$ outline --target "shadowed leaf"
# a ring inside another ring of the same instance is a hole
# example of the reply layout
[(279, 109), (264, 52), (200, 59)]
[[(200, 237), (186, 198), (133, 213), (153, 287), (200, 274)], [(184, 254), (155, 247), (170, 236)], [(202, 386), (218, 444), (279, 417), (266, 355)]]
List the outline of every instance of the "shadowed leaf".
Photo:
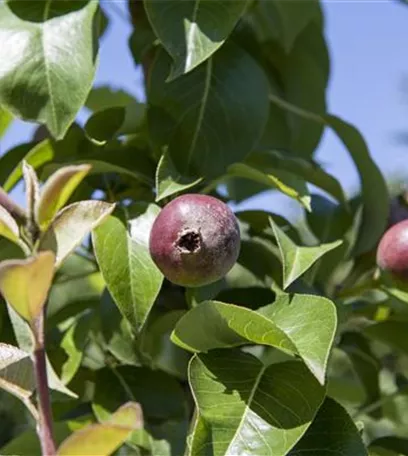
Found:
[(0, 387), (19, 398), (24, 400), (30, 397), (35, 388), (35, 381), (32, 361), (29, 354), (16, 347), (6, 344), (0, 342)]
[(166, 151), (162, 156), (157, 166), (156, 175), (156, 189), (157, 191), (156, 202), (173, 195), (176, 193), (189, 189), (202, 181), (202, 177), (194, 180), (189, 179), (179, 173), (172, 162), (170, 157)]
[(266, 367), (256, 358), (244, 353), (229, 351), (216, 351), (206, 355), (195, 355), (190, 363), (189, 372), (190, 383), (198, 410), (199, 418), (192, 432), (188, 455), (205, 454), (205, 447), (210, 446), (214, 456), (241, 454), (279, 456), (285, 455), (300, 439), (312, 422), (324, 398), (325, 390), (315, 379), (301, 362), (284, 362)]

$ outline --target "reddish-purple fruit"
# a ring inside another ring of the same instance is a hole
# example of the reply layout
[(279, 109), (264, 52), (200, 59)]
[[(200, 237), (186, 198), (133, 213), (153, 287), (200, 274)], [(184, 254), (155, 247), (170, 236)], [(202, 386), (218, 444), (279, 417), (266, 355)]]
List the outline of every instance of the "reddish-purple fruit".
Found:
[(199, 194), (187, 194), (176, 198), (164, 207), (154, 222), (150, 235), (149, 247), (152, 259), (167, 279), (175, 284), (187, 287), (196, 287), (212, 283), (224, 277), (235, 263), (238, 257), (240, 248), (240, 236), (239, 227), (235, 215), (228, 206), (221, 201), (213, 197)]
[(394, 225), (385, 232), (378, 246), (377, 253), (377, 265), (383, 270), (399, 278), (408, 279), (408, 220), (405, 220)]

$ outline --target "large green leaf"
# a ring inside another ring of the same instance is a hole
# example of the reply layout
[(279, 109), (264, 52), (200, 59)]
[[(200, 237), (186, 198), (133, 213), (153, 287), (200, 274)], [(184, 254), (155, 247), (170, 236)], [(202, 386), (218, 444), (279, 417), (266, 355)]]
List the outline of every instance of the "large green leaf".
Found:
[(198, 419), (192, 433), (188, 455), (206, 454), (205, 447), (210, 447), (214, 456), (243, 454), (257, 456), (261, 455), (282, 456), (292, 448), (310, 425), (324, 398), (324, 389), (300, 362), (286, 362), (265, 367), (260, 361), (250, 355), (233, 351), (220, 351), (205, 355), (195, 355), (190, 364), (189, 373), (190, 383), (198, 410)]
[(319, 410), (315, 419), (305, 434), (295, 447), (289, 452), (288, 456), (324, 456), (328, 455), (335, 456), (366, 456), (368, 454), (362, 439), (356, 426), (344, 408), (331, 398), (327, 398)]
[(283, 294), (278, 296), (277, 300), (272, 304), (262, 308), (257, 312), (238, 306), (215, 301), (204, 301), (192, 309), (179, 320), (172, 334), (172, 340), (183, 348), (195, 352), (206, 352), (211, 349), (232, 347), (252, 343), (272, 346), (289, 353), (299, 355), (322, 385), (325, 380), (325, 374), (328, 358), (333, 341), (337, 322), (335, 306), (328, 300), (321, 297), (305, 295), (289, 295)]
[(296, 245), (286, 234), (286, 233), (273, 222), (272, 218), (269, 219), (271, 223), (277, 242), (280, 251), (283, 269), (283, 285), (285, 289), (299, 277), (304, 273), (320, 258), (326, 253), (341, 245), (343, 241), (339, 240), (329, 243), (313, 247), (305, 247)]
[(359, 131), (350, 124), (333, 115), (321, 115), (310, 112), (293, 105), (287, 102), (275, 95), (270, 95), (270, 100), (282, 108), (291, 112), (298, 116), (312, 120), (315, 122), (331, 127), (347, 149), (356, 166), (360, 176), (363, 205), (363, 217), (360, 232), (354, 249), (355, 253), (362, 253), (368, 251), (376, 244), (386, 228), (389, 210), (389, 197), (387, 187), (384, 178), (379, 169), (371, 157), (367, 145)]
[(144, 3), (149, 20), (156, 34), (165, 48), (170, 54), (174, 62), (170, 77), (174, 78), (190, 71), (207, 59), (222, 45), (234, 28), (247, 6), (248, 0), (184, 1), (168, 0), (164, 8), (162, 3), (152, 0), (145, 0)]
[(2, 45), (0, 51), (0, 102), (16, 115), (25, 119), (38, 121), (46, 124), (50, 132), (57, 138), (62, 138), (85, 101), (93, 81), (97, 59), (97, 40), (95, 39), (94, 18), (98, 3), (94, 0), (73, 2), (57, 2), (38, 0), (28, 2), (13, 1), (0, 5), (0, 25)]
[(164, 80), (170, 65), (170, 59), (164, 51), (160, 51), (151, 70), (149, 89), (149, 100), (148, 119), (151, 138), (157, 147), (168, 145), (168, 152), (180, 173), (213, 177), (222, 174), (228, 165), (245, 158), (258, 141), (267, 119), (268, 111), (268, 88), (265, 76), (254, 60), (236, 45), (227, 44), (212, 57), (189, 74), (168, 83)]
[(310, 21), (317, 17), (319, 10), (319, 3), (315, 0), (303, 1), (305, 0), (293, 0), (288, 2), (277, 0), (260, 0), (250, 12), (252, 21), (256, 24), (256, 32), (261, 42), (267, 42), (272, 39), (278, 41), (287, 54), (291, 51), (297, 38)]
[(156, 205), (141, 208), (140, 214), (131, 221), (131, 233), (129, 233), (126, 225), (118, 218), (112, 216), (93, 233), (93, 241), (96, 257), (110, 293), (123, 314), (137, 331), (144, 325), (153, 304), (160, 290), (163, 279), (163, 276), (151, 259), (148, 247), (148, 242), (150, 230), (155, 218), (160, 210)]

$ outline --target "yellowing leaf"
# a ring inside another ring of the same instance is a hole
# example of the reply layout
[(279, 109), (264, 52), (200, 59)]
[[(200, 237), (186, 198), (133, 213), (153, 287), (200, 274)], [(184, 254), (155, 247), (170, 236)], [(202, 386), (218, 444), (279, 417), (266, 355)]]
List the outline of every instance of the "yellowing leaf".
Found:
[(8, 239), (13, 242), (18, 243), (19, 237), (19, 229), (17, 223), (7, 210), (0, 206), (0, 235)]
[(54, 217), (69, 199), (74, 191), (91, 169), (91, 165), (78, 165), (76, 166), (67, 166), (60, 169), (50, 176), (43, 188), (41, 196), (36, 207), (36, 220), (42, 231), (46, 229), (52, 221)]
[(143, 428), (143, 423), (142, 412), (139, 404), (135, 403), (129, 402), (118, 409), (105, 423), (90, 425), (74, 433), (61, 444), (57, 452), (57, 456), (108, 456), (114, 452), (130, 435), (133, 431)]
[(54, 268), (55, 256), (51, 251), (40, 252), (37, 256), (23, 260), (11, 260), (5, 261), (0, 264), (0, 291), (3, 295), (6, 301), (26, 320), (31, 323), (41, 312), (45, 303), (52, 281), (54, 273)]

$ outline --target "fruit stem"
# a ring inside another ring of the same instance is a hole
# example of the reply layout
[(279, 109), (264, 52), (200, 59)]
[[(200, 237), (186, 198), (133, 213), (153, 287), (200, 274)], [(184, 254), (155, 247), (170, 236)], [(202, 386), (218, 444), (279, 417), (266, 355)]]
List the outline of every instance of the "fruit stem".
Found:
[(34, 360), (34, 368), (36, 380), (39, 417), (37, 424), (37, 432), (40, 442), (43, 456), (56, 456), (56, 449), (53, 437), (53, 426), (52, 413), (50, 401), (48, 382), (46, 364), (46, 356), (44, 344), (44, 313), (41, 313), (33, 326), (33, 330), (35, 339)]

